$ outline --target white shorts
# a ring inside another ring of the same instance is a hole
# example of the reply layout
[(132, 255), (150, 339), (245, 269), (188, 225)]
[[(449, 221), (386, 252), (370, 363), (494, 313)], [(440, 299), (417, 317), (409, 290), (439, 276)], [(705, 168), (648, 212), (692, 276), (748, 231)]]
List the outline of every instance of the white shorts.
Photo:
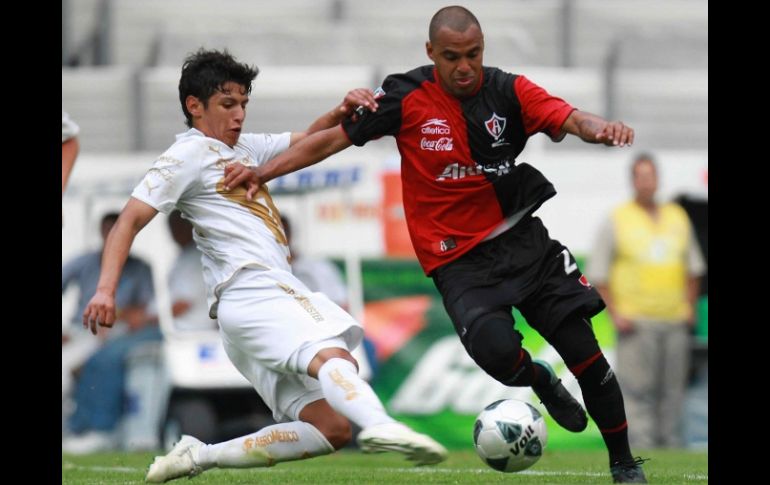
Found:
[(218, 319), (225, 350), (235, 367), (250, 381), (265, 403), (270, 407), (277, 422), (298, 420), (300, 411), (308, 404), (323, 398), (319, 381), (307, 375), (307, 367), (317, 352), (325, 348), (338, 347), (351, 351), (359, 345), (364, 335), (362, 325), (322, 293), (313, 292), (289, 272), (275, 269), (266, 270), (245, 268), (236, 275), (219, 294)]

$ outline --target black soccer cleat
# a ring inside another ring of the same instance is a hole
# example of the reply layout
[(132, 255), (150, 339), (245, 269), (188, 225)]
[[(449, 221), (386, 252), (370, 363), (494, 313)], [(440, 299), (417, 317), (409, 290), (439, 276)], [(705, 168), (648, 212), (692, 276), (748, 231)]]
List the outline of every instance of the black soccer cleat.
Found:
[(648, 483), (641, 466), (647, 460), (637, 457), (630, 460), (617, 462), (610, 466), (610, 471), (613, 478), (613, 483)]
[(588, 422), (585, 409), (581, 405), (566, 389), (559, 378), (557, 379), (555, 373), (551, 367), (547, 362), (537, 360), (532, 363), (543, 367), (550, 375), (550, 384), (541, 388), (531, 387), (554, 420), (564, 428), (572, 432), (580, 432), (586, 429)]

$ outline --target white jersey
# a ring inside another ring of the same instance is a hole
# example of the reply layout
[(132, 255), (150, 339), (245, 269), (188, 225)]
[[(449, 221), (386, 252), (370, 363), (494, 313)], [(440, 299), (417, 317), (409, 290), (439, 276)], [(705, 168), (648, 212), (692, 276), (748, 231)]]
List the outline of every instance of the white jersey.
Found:
[(223, 185), (225, 166), (234, 163), (241, 163), (248, 166), (261, 165), (287, 149), (290, 143), (290, 133), (274, 134), (242, 134), (234, 149), (219, 140), (207, 137), (195, 128), (176, 136), (177, 140), (155, 163), (132, 193), (133, 197), (146, 203), (166, 215), (176, 207), (194, 225), (194, 239), (202, 254), (203, 275), (206, 285), (210, 317), (217, 318), (217, 303), (221, 290), (240, 269), (247, 267), (291, 271), (289, 263), (289, 249), (280, 219), (280, 215), (271, 198), (266, 186), (261, 187), (253, 202), (246, 201), (246, 189), (242, 185), (225, 192)]
[(80, 130), (79, 126), (72, 120), (66, 112), (62, 111), (62, 143), (78, 135)]

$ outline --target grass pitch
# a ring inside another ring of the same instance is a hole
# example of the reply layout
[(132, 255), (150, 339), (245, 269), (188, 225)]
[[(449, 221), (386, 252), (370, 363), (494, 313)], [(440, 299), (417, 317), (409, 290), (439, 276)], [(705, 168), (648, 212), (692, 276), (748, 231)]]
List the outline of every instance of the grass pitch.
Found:
[[(371, 455), (346, 450), (332, 455), (306, 460), (279, 464), (271, 468), (209, 470), (188, 483), (187, 479), (178, 479), (170, 483), (199, 485), (216, 484), (407, 484), (435, 483), (474, 484), (514, 483), (529, 484), (592, 484), (611, 483), (605, 451), (546, 451), (541, 460), (528, 470), (509, 474), (498, 472), (484, 465), (473, 451), (452, 451), (447, 461), (436, 466), (414, 467), (399, 454), (391, 453)], [(153, 453), (105, 453), (83, 456), (62, 455), (62, 484), (144, 484), (144, 475), (153, 457)], [(638, 453), (643, 457), (652, 459), (643, 466), (650, 484), (708, 483), (708, 451), (698, 452), (662, 450)]]

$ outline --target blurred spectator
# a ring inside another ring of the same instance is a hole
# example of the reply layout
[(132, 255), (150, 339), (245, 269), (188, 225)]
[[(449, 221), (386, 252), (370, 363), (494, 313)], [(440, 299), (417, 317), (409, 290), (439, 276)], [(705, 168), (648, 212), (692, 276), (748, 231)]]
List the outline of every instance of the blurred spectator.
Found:
[[(129, 256), (116, 293), (116, 303), (119, 319), (126, 324), (121, 333), (120, 327), (108, 337), (106, 331), (101, 330), (98, 339), (88, 334), (81, 326), (83, 312), (88, 302), (89, 295), (95, 292), (101, 266), (102, 249), (79, 256), (62, 267), (62, 293), (71, 281), (77, 281), (80, 292), (77, 309), (72, 318), (69, 332), (62, 335), (62, 369), (63, 401), (71, 385), (71, 373), (85, 361), (75, 386), (73, 398), (76, 409), (68, 421), (68, 429), (75, 434), (62, 441), (62, 450), (69, 453), (86, 453), (109, 448), (114, 445), (114, 432), (123, 411), (124, 375), (124, 360), (129, 351), (142, 342), (161, 339), (158, 328), (148, 317), (146, 309), (153, 299), (154, 295), (152, 276), (149, 265), (136, 257)], [(106, 239), (119, 214), (110, 212), (101, 219), (101, 238)], [(107, 340), (98, 350), (100, 340)]]
[(175, 327), (180, 330), (204, 330), (217, 329), (217, 321), (209, 318), (205, 284), (203, 278), (203, 269), (201, 261), (201, 253), (197, 248), (194, 242), (192, 233), (193, 227), (191, 223), (182, 217), (180, 211), (176, 210), (169, 215), (168, 222), (172, 237), (181, 249), (169, 273), (168, 281)]
[(646, 448), (681, 446), (680, 424), (690, 360), (691, 330), (695, 322), (695, 307), (699, 286), (699, 277), (704, 273), (705, 265), (687, 213), (675, 203), (658, 204), (655, 199), (658, 182), (657, 168), (651, 156), (643, 153), (632, 164), (634, 199), (614, 209), (600, 230), (589, 262), (587, 275), (601, 293), (617, 332), (617, 367), (628, 413), (631, 446)]
[(66, 186), (66, 185), (74, 165), (79, 149), (79, 144), (77, 136), (80, 130), (78, 125), (72, 120), (66, 112), (62, 111), (62, 197)]
[[(77, 137), (79, 131), (79, 127), (69, 116), (66, 112), (62, 111), (62, 198), (68, 180), (73, 168), (79, 149), (79, 143)], [(63, 211), (62, 213), (62, 227), (63, 225)]]

